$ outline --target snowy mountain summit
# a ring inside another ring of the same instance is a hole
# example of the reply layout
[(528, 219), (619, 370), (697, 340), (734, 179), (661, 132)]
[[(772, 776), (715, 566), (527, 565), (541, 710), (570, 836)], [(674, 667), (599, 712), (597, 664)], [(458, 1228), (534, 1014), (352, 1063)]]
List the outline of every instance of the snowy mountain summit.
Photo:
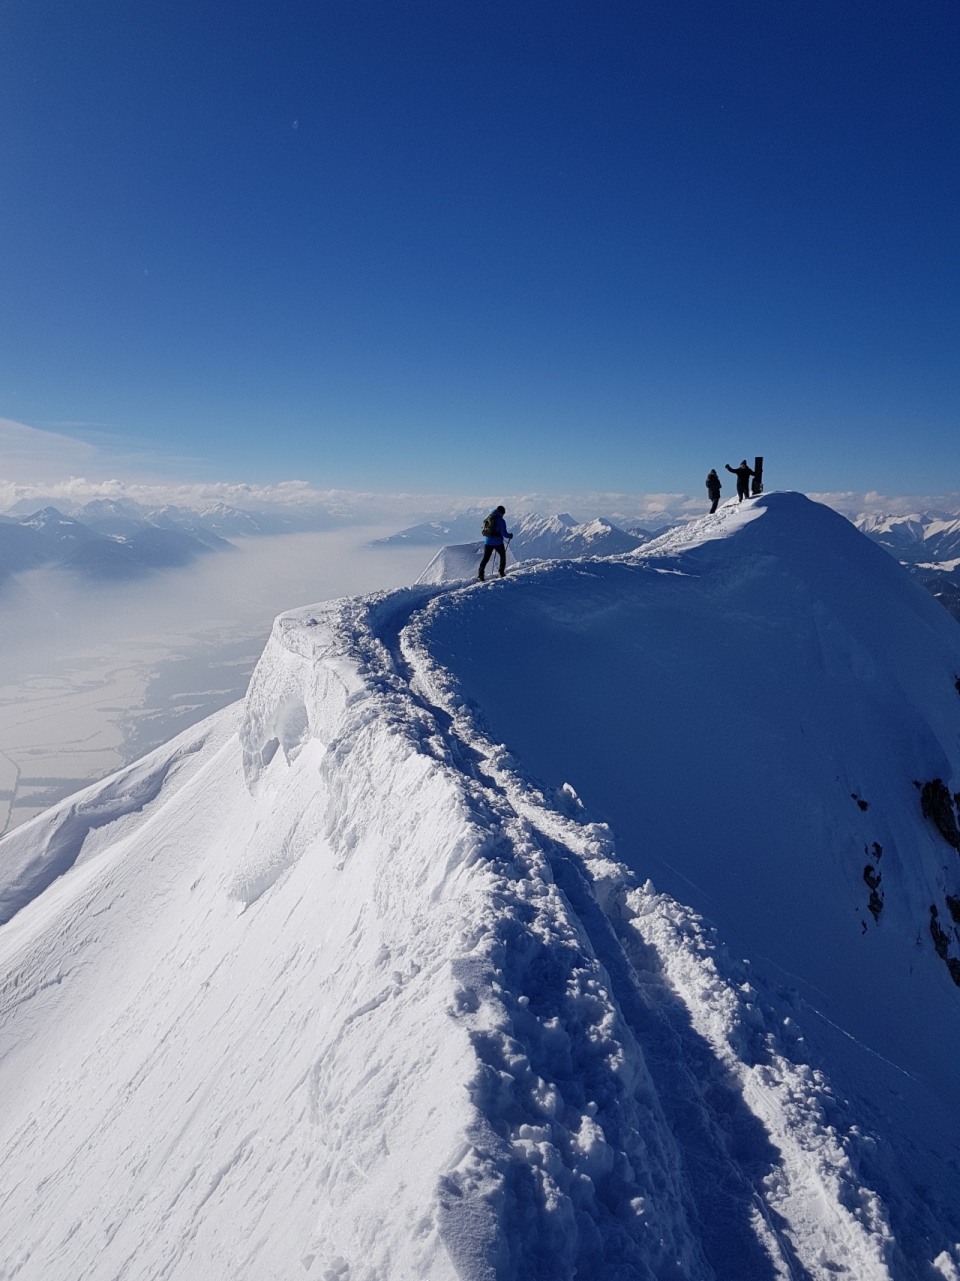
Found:
[(942, 1281), (960, 1276), (960, 827), (960, 627), (897, 563), (839, 515), (796, 494), (773, 494), (719, 511), (623, 555), (535, 563), (488, 584), (435, 583), (293, 611), (278, 618), (244, 704), (225, 710), (129, 768), (39, 816), (0, 842), (0, 1206), (0, 1277), (215, 1279), (653, 1281)]

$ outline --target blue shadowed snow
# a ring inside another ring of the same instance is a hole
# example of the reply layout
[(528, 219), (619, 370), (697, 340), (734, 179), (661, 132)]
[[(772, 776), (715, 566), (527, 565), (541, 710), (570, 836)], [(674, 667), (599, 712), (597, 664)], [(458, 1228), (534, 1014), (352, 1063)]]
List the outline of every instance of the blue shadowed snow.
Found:
[[(960, 627), (894, 560), (834, 512), (795, 494), (770, 494), (738, 510), (735, 504), (618, 560), (569, 562), (524, 572), (487, 593), (462, 592), (437, 599), (422, 634), (434, 660), (455, 674), (457, 687), (493, 740), (505, 744), (525, 772), (551, 791), (570, 783), (592, 816), (610, 823), (619, 855), (641, 877), (707, 916), (736, 953), (800, 994), (804, 1028), (845, 1090), (859, 1093), (870, 1116), (912, 1143), (936, 1145), (944, 1162), (958, 1137), (954, 1104), (960, 1088), (960, 993), (930, 934), (931, 904), (951, 930), (946, 895), (960, 896), (960, 857), (923, 815), (917, 782), (943, 778), (951, 791), (960, 789)], [(873, 918), (867, 868), (880, 896), (879, 921)], [(960, 957), (960, 941), (949, 934), (950, 957)], [(905, 1177), (925, 1177), (922, 1160)], [(925, 1195), (950, 1198), (943, 1186)]]

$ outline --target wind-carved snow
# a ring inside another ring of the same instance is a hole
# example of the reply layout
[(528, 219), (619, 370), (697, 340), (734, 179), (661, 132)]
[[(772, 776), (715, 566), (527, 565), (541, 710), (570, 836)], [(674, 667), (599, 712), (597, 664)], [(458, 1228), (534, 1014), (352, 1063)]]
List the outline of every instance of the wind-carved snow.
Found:
[[(417, 584), (439, 584), (475, 579), (478, 573), (484, 549), (482, 540), (472, 543), (444, 546), (434, 556), (417, 580)], [(499, 562), (496, 553), (488, 563), (487, 572), (492, 579), (498, 571)], [(506, 563), (508, 568), (516, 564), (516, 559), (508, 545), (506, 552)]]
[[(416, 930), (416, 977), (427, 971), (434, 987), (447, 985), (448, 1013), (474, 1053), (475, 1067), (460, 1082), (472, 1104), (454, 1160), (432, 1163), (437, 1184), (432, 1221), (458, 1274), (466, 1277), (594, 1274), (631, 1266), (637, 1276), (711, 1276), (687, 1219), (679, 1156), (634, 1038), (620, 1015), (587, 937), (554, 882), (549, 863), (528, 824), (497, 794), (456, 766), (465, 746), (445, 739), (432, 708), (412, 696), (383, 641), (427, 595), (408, 591), (372, 605), (343, 606), (328, 619), (293, 627), (291, 615), (280, 620), (271, 645), (283, 646), (275, 661), (262, 663), (251, 689), (242, 737), (249, 784), (256, 790), (270, 786), (277, 707), (286, 707), (297, 694), (319, 715), (310, 730), (327, 741), (320, 772), (329, 795), (327, 836), (336, 866), (344, 867), (371, 844), (407, 889), (400, 916)], [(315, 1073), (316, 1084), (351, 1069), (333, 1044)], [(362, 1276), (370, 1261), (355, 1239), (339, 1242), (337, 1254)], [(373, 1020), (399, 992), (389, 985), (360, 1007)], [(345, 1134), (369, 1124), (370, 1099), (359, 1099), (356, 1115), (340, 1119)], [(422, 952), (428, 938), (438, 944), (446, 975)], [(381, 1212), (380, 1191), (365, 1212), (375, 1218)], [(422, 1068), (412, 1062), (403, 1075), (412, 1083)]]
[[(941, 1091), (958, 1057), (960, 995), (923, 927), (935, 897), (957, 892), (957, 854), (922, 813), (911, 770), (950, 782), (956, 771), (960, 637), (953, 622), (896, 564), (837, 517), (793, 495), (778, 495), (721, 511), (622, 558), (520, 567), (501, 584), (418, 587), (291, 612), (278, 619), (243, 708), (228, 709), (126, 772), (39, 817), (0, 844), (0, 887), (17, 909), (0, 931), (0, 1200), (4, 1206), (0, 1277), (432, 1279), (639, 1278), (660, 1281), (951, 1277), (959, 1254), (953, 1111)], [(701, 760), (703, 730), (727, 708), (712, 681), (753, 663), (749, 732), (733, 721), (727, 739), (752, 787), (779, 780), (784, 852), (766, 841), (765, 800), (757, 793), (743, 841), (755, 884), (727, 841), (724, 879), (694, 824), (702, 798), (669, 785), (671, 762), (726, 778), (719, 759)], [(760, 895), (765, 859), (808, 926), (810, 951), (835, 955), (839, 977), (828, 993), (783, 974), (783, 959), (731, 956), (722, 935), (775, 908)], [(869, 1043), (873, 1024), (837, 1026), (853, 1007), (840, 992), (868, 971), (883, 985), (889, 1023), (907, 1022), (911, 1002), (936, 1025), (904, 1071)], [(607, 803), (602, 776), (629, 764), (647, 836), (596, 819)], [(859, 844), (882, 844), (883, 916), (868, 930)], [(720, 930), (648, 880), (647, 863), (712, 907)], [(117, 816), (81, 836), (68, 870), (48, 854), (75, 840), (77, 814), (107, 814)], [(679, 699), (674, 670), (687, 673), (702, 722)], [(652, 754), (637, 753), (634, 716), (644, 717)], [(799, 866), (788, 836), (793, 827), (811, 844)], [(933, 1087), (916, 1078), (944, 1059)], [(873, 635), (885, 613), (895, 634)]]
[(165, 746), (102, 782), (84, 789), (64, 803), (37, 817), (32, 824), (13, 833), (4, 840), (0, 900), (0, 925), (6, 922), (79, 861), (88, 861), (97, 845), (91, 834), (109, 826), (111, 839), (116, 840), (119, 821), (131, 815), (138, 815), (165, 790), (172, 795), (172, 780), (182, 773), (185, 762), (217, 738), (215, 717), (182, 733)]

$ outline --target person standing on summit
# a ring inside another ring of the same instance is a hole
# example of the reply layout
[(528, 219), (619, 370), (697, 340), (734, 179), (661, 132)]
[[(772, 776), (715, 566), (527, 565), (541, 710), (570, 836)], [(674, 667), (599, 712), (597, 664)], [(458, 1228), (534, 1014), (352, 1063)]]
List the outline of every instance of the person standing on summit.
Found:
[(479, 581), (485, 581), (485, 569), (495, 550), (499, 558), (499, 576), (504, 577), (506, 573), (506, 550), (504, 539), (510, 540), (514, 535), (507, 531), (505, 521), (505, 508), (501, 505), (492, 511), (485, 519), (482, 526), (485, 548), (477, 576)]
[(711, 469), (706, 478), (706, 487), (708, 496), (712, 503), (710, 511), (712, 513), (716, 512), (721, 494), (721, 482), (715, 469)]
[(744, 498), (749, 498), (749, 478), (756, 474), (748, 465), (745, 458), (738, 467), (734, 468), (727, 464), (725, 465), (726, 469), (737, 477), (737, 487), (738, 501), (742, 502)]

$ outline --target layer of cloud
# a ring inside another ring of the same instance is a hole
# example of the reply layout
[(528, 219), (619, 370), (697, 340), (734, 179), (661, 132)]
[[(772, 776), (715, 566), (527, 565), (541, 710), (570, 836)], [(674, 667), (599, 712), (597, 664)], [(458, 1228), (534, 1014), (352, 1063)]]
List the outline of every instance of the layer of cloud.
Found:
[(414, 582), (433, 552), (428, 548), (371, 548), (363, 545), (392, 531), (389, 525), (244, 540), (236, 551), (206, 557), (188, 567), (163, 571), (144, 581), (78, 582), (56, 569), (31, 570), (4, 584), (0, 600), (0, 828), (27, 820), (34, 812), (138, 756), (244, 693), (246, 680), (278, 613), (295, 606)]
[[(396, 521), (398, 526), (478, 510), (502, 501), (510, 512), (569, 512), (580, 520), (602, 515), (616, 522), (638, 522), (653, 528), (701, 514), (706, 506), (705, 496), (671, 493), (637, 494), (588, 491), (573, 493), (538, 492), (469, 494), (356, 491), (318, 487), (298, 478), (267, 485), (227, 481), (195, 482), (137, 475), (145, 459), (52, 431), (44, 431), (7, 419), (0, 419), (0, 513), (23, 500), (75, 506), (99, 498), (126, 499), (152, 508), (170, 504), (200, 510), (217, 503), (248, 510), (324, 513), (336, 523), (361, 524)], [(854, 519), (859, 515), (906, 514), (918, 511), (960, 513), (960, 492), (932, 495), (889, 495), (845, 491), (808, 495)]]
[(9, 679), (15, 655), (17, 669), (27, 670), (46, 651), (64, 655), (92, 652), (111, 644), (175, 648), (193, 640), (230, 639), (267, 632), (274, 617), (283, 610), (326, 599), (413, 582), (432, 555), (430, 548), (376, 549), (365, 544), (392, 531), (392, 525), (380, 525), (242, 541), (236, 550), (205, 557), (188, 567), (160, 571), (145, 580), (100, 583), (76, 580), (56, 569), (30, 570), (5, 585), (0, 613), (0, 652), (6, 664), (4, 676)]
[(810, 493), (808, 497), (829, 506), (853, 520), (862, 515), (878, 515), (903, 516), (919, 513), (938, 514), (945, 517), (960, 515), (960, 491), (929, 495), (886, 495), (875, 492), (860, 493), (849, 491), (842, 492)]

